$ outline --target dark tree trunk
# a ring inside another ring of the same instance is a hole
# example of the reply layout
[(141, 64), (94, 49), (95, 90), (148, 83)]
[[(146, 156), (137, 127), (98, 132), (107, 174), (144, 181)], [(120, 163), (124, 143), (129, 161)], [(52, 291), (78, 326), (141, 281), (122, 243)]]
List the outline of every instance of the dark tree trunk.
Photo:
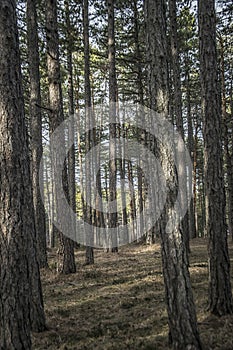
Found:
[[(59, 52), (59, 43), (57, 21), (57, 0), (48, 0), (46, 10), (46, 23), (47, 45), (47, 61), (48, 69), (49, 91), (49, 100), (51, 112), (50, 113), (50, 133), (53, 133), (56, 129), (64, 120), (63, 109), (62, 95), (60, 71)], [(74, 253), (74, 242), (60, 233), (59, 242), (60, 240), (60, 248), (58, 260), (58, 271), (67, 274), (76, 272), (76, 269)], [(57, 150), (56, 154), (52, 154), (52, 171), (54, 171), (60, 164), (59, 150)], [(54, 177), (55, 209), (58, 209), (60, 205), (57, 193), (58, 183), (61, 179)], [(63, 182), (65, 187), (64, 190), (69, 199), (67, 169), (65, 166)], [(65, 136), (62, 132), (61, 137), (65, 145)], [(58, 222), (61, 218), (57, 218)]]
[(228, 221), (229, 235), (232, 236), (233, 234), (233, 183), (232, 160), (232, 156), (230, 150), (229, 129), (228, 131), (229, 125), (227, 109), (226, 89), (225, 82), (225, 71), (224, 48), (224, 44), (223, 39), (221, 36), (219, 40), (220, 42), (220, 60), (221, 80), (221, 84), (222, 106), (222, 113), (223, 135), (224, 151), (226, 167), (227, 187), (227, 195)]
[[(108, 50), (109, 72), (109, 159), (110, 157), (109, 166), (109, 202), (115, 202), (117, 198), (116, 187), (116, 171), (117, 173), (116, 164), (116, 146), (115, 142), (116, 134), (116, 113), (117, 91), (116, 71), (115, 50), (115, 27), (114, 0), (107, 0), (108, 10)], [(109, 228), (117, 228), (117, 210), (116, 205), (110, 205), (109, 222)], [(117, 230), (115, 230), (114, 236), (111, 237), (112, 252), (118, 252), (118, 247)]]
[[(180, 65), (180, 60), (179, 49), (178, 36), (177, 9), (176, 0), (169, 0), (169, 6), (170, 28), (171, 56), (171, 64), (173, 87), (173, 102), (175, 118), (174, 119), (176, 123), (177, 129), (179, 133), (184, 141), (184, 131), (182, 109), (182, 93), (181, 88)], [(187, 200), (187, 183), (186, 165), (185, 154), (182, 154), (179, 158), (179, 167), (183, 170), (184, 174), (181, 185), (186, 191), (183, 191), (183, 195), (181, 199), (184, 205)], [(188, 210), (182, 221), (182, 230), (183, 230), (186, 247), (188, 252), (190, 252), (189, 235), (189, 217)]]
[[(69, 125), (68, 134), (69, 143), (72, 145), (68, 153), (68, 182), (69, 202), (70, 206), (75, 214), (76, 218), (76, 192), (75, 169), (76, 162), (75, 151), (75, 118), (74, 95), (74, 87), (73, 64), (73, 44), (74, 46), (72, 35), (72, 29), (70, 19), (70, 10), (69, 1), (65, 0), (64, 4), (65, 8), (66, 22), (66, 34), (67, 56), (67, 62), (68, 84), (68, 108), (70, 121)], [(76, 231), (76, 222), (75, 218), (72, 218), (72, 227), (75, 233)], [(74, 246), (78, 247), (77, 241)]]
[[(168, 220), (177, 215), (173, 207), (176, 199), (178, 184), (174, 162), (174, 156), (164, 148), (160, 148), (161, 163), (167, 180), (167, 200), (160, 224), (162, 252), (163, 269), (170, 335), (170, 341), (173, 348), (178, 350), (187, 349), (201, 349), (201, 345), (197, 325), (196, 315), (191, 286), (184, 235), (180, 227), (173, 229), (167, 227)], [(148, 76), (150, 99), (152, 108), (163, 115), (168, 116), (168, 59), (166, 35), (166, 14), (165, 0), (145, 0), (145, 14), (146, 24), (147, 46)]]
[[(140, 110), (144, 109), (143, 108), (144, 102), (143, 75), (142, 64), (142, 55), (140, 45), (139, 31), (140, 31), (139, 23), (138, 2), (137, 0), (133, 0), (133, 5), (132, 3), (134, 15), (134, 30), (135, 52), (135, 56), (137, 60), (137, 82), (138, 94), (140, 106)], [(141, 160), (139, 156), (137, 173), (138, 175), (138, 192), (139, 212), (141, 215), (139, 231), (139, 236), (141, 236), (144, 229), (143, 205), (143, 180), (141, 168), (143, 167), (142, 158)], [(145, 134), (141, 135), (141, 131), (138, 134), (138, 142), (142, 138), (145, 143)], [(143, 116), (143, 110), (141, 114), (140, 116)]]
[(15, 349), (31, 349), (30, 329), (36, 330), (45, 330), (45, 322), (38, 263), (36, 259), (35, 232), (35, 220), (33, 206), (32, 186), (30, 174), (30, 163), (27, 136), (25, 123), (20, 63), (15, 1), (4, 1), (0, 1), (0, 44), (1, 48), (0, 63), (0, 134), (1, 138), (0, 149), (0, 167), (1, 171), (0, 184), (0, 349), (8, 350)]
[(27, 0), (27, 36), (29, 72), (30, 82), (30, 127), (31, 137), (32, 167), (32, 174), (33, 196), (35, 215), (37, 246), (39, 264), (41, 268), (48, 268), (46, 245), (46, 235), (45, 212), (44, 205), (41, 196), (40, 187), (43, 188), (43, 179), (42, 174), (39, 173), (40, 163), (42, 159), (42, 119), (40, 105), (41, 107), (40, 81), (39, 64), (39, 51), (38, 44), (37, 21), (36, 1), (31, 0)]
[(222, 146), (221, 123), (221, 107), (219, 90), (216, 42), (216, 25), (215, 0), (204, 1), (206, 0), (198, 0), (199, 29), (200, 47), (200, 63), (203, 106), (203, 124), (204, 150), (205, 164), (204, 162), (205, 178), (207, 233), (209, 240), (209, 272), (210, 276), (209, 293), (209, 310), (214, 314), (220, 316), (233, 313), (233, 305), (230, 278), (230, 264), (228, 252), (225, 210), (225, 198), (223, 174)]
[[(190, 155), (192, 160), (193, 166), (193, 175), (192, 173), (193, 182), (195, 182), (196, 172), (196, 170), (194, 164), (194, 154), (195, 150), (194, 137), (193, 123), (191, 111), (190, 81), (190, 77), (189, 68), (187, 68), (187, 70), (185, 80), (186, 87), (187, 111), (188, 133), (188, 147)], [(189, 234), (191, 239), (196, 237), (197, 236), (196, 215), (196, 207), (195, 202), (196, 190), (193, 184), (193, 193), (189, 195), (191, 195), (192, 196), (190, 201), (189, 212), (189, 230), (190, 234)]]
[[(85, 68), (84, 66), (85, 74), (85, 107), (86, 125), (87, 133), (85, 142), (86, 154), (93, 146), (93, 117), (91, 92), (90, 77), (90, 59), (89, 36), (89, 0), (84, 0), (83, 5), (83, 16), (84, 30), (83, 34), (84, 40), (84, 46)], [(92, 217), (92, 209), (90, 205), (92, 196), (91, 181), (92, 167), (92, 162), (88, 160), (85, 162), (86, 190), (86, 198), (85, 219), (89, 226), (89, 230), (85, 233), (88, 235), (88, 239), (89, 243), (92, 239), (94, 244), (94, 229)], [(86, 248), (86, 260), (85, 264), (89, 265), (94, 263), (94, 255), (93, 246), (89, 244)]]

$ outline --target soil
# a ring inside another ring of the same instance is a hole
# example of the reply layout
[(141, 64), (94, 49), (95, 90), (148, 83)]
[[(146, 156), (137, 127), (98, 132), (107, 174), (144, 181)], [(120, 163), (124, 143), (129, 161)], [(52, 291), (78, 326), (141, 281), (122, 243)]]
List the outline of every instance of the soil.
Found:
[[(117, 254), (109, 253), (99, 250), (95, 250), (95, 264), (91, 266), (84, 266), (85, 249), (76, 250), (77, 273), (72, 275), (56, 275), (56, 251), (49, 251), (49, 259), (50, 269), (41, 271), (43, 287), (45, 308), (48, 330), (41, 334), (32, 334), (33, 349), (43, 350), (48, 349), (55, 350), (123, 350), (127, 349), (134, 350), (164, 350), (168, 349), (168, 329), (160, 251), (160, 243), (150, 246), (135, 244), (120, 248)], [(233, 316), (227, 316), (219, 318), (209, 314), (207, 310), (208, 284), (208, 268), (207, 239), (196, 239), (191, 241), (190, 270), (198, 320), (198, 324), (202, 343), (205, 350), (219, 349), (224, 350), (233, 350)], [(229, 246), (231, 265), (233, 265), (233, 245), (230, 241)]]

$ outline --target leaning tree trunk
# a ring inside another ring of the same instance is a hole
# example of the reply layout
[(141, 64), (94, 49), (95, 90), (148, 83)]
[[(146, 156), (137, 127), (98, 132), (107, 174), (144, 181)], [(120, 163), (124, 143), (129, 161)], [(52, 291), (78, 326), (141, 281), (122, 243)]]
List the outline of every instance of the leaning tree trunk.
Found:
[[(174, 205), (176, 199), (178, 187), (178, 183), (174, 161), (174, 154), (165, 149), (163, 144), (158, 150), (160, 154), (161, 162), (166, 179), (167, 189), (167, 199), (160, 223), (161, 231), (161, 240), (163, 269), (170, 336), (170, 341), (173, 348), (178, 350), (187, 349), (201, 349), (201, 345), (197, 325), (196, 315), (191, 286), (184, 234), (179, 226), (172, 230), (168, 225), (168, 221), (180, 214), (175, 212)], [(145, 0), (145, 10), (147, 45), (148, 78), (151, 107), (157, 112), (168, 117), (168, 60), (166, 36), (166, 14), (165, 0)]]
[(0, 188), (0, 348), (5, 350), (16, 349), (31, 349), (30, 329), (39, 330), (45, 330), (45, 322), (40, 280), (39, 267), (36, 257), (35, 236), (35, 220), (34, 216), (29, 154), (27, 136), (25, 123), (20, 63), (15, 1), (4, 1), (0, 1), (0, 44), (1, 48), (0, 61), (0, 134), (1, 138), (0, 149), (0, 167), (1, 171)]
[[(49, 116), (50, 120), (50, 133), (52, 134), (56, 129), (64, 120), (62, 94), (59, 55), (59, 44), (57, 20), (57, 0), (48, 0), (46, 10), (46, 24), (47, 46), (47, 62), (48, 70), (49, 92), (50, 114)], [(58, 264), (58, 271), (62, 273), (67, 274), (76, 272), (76, 269), (74, 253), (74, 242), (60, 232), (59, 236), (60, 244)], [(60, 166), (59, 150), (56, 152), (52, 153), (52, 167), (53, 175), (56, 168)], [(57, 193), (60, 179), (54, 177), (55, 209), (60, 207), (59, 199)], [(67, 170), (66, 166), (62, 174), (64, 175), (63, 182), (65, 187), (64, 191), (69, 198)], [(61, 133), (61, 137), (65, 145), (65, 138), (64, 133)], [(59, 223), (60, 218), (57, 219)]]
[(207, 234), (209, 238), (209, 273), (210, 277), (209, 292), (209, 310), (214, 314), (220, 316), (233, 313), (233, 305), (230, 278), (230, 264), (228, 252), (225, 210), (225, 196), (223, 174), (222, 145), (221, 124), (221, 107), (219, 90), (216, 42), (216, 25), (215, 0), (204, 1), (206, 0), (198, 0), (199, 29), (200, 49), (200, 62), (203, 108), (203, 129), (205, 160), (204, 164), (205, 178), (207, 230)]
[(32, 156), (32, 172), (33, 194), (36, 226), (37, 246), (39, 264), (42, 269), (48, 267), (46, 247), (46, 234), (45, 211), (41, 195), (40, 187), (43, 188), (43, 176), (41, 179), (39, 172), (43, 149), (42, 148), (42, 119), (40, 105), (41, 107), (40, 81), (39, 64), (39, 54), (37, 26), (37, 15), (36, 6), (37, 2), (32, 0), (27, 0), (27, 36), (29, 72), (30, 82), (30, 124), (31, 140), (30, 140)]

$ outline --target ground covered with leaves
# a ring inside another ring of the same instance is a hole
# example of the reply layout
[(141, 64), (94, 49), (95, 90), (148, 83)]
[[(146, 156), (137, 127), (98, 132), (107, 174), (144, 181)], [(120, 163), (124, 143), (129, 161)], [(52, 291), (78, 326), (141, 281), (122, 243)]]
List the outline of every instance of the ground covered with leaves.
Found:
[[(149, 246), (137, 244), (120, 248), (118, 254), (107, 253), (102, 251), (95, 250), (95, 266), (83, 266), (86, 251), (80, 249), (76, 251), (77, 273), (72, 275), (66, 276), (57, 275), (55, 267), (55, 252), (49, 252), (50, 269), (42, 272), (42, 277), (45, 307), (48, 330), (41, 334), (33, 334), (33, 349), (70, 350), (80, 349), (97, 350), (122, 350), (126, 349), (135, 350), (165, 350), (169, 348), (167, 339), (168, 329), (166, 308), (164, 298), (164, 290), (160, 250), (159, 244)], [(208, 270), (207, 241), (203, 239), (196, 239), (191, 242), (190, 271), (197, 312), (199, 329), (204, 349), (209, 350), (214, 349), (229, 350), (233, 349), (233, 316), (218, 318), (211, 315), (207, 312)], [(231, 242), (229, 246), (231, 262), (233, 266), (233, 246)]]

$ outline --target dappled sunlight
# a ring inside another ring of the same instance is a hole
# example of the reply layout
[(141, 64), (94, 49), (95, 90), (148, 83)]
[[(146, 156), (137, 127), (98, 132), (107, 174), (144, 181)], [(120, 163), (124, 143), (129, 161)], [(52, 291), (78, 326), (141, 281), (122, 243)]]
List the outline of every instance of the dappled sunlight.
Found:
[[(120, 249), (119, 254), (113, 254), (98, 250), (95, 255), (96, 263), (92, 266), (81, 266), (85, 258), (85, 251), (81, 249), (75, 253), (78, 264), (76, 274), (66, 276), (54, 274), (53, 268), (48, 272), (42, 271), (45, 299), (45, 307), (49, 331), (43, 333), (43, 337), (33, 334), (34, 348), (39, 350), (52, 349), (95, 349), (99, 350), (114, 349), (149, 349), (168, 350), (168, 328), (166, 307), (164, 297), (164, 287), (159, 243), (151, 246), (134, 244)], [(206, 349), (231, 349), (233, 340), (232, 329), (233, 320), (232, 316), (218, 319), (208, 315), (207, 308), (208, 279), (207, 248), (207, 241), (203, 239), (196, 239), (191, 243), (190, 271), (198, 319), (198, 323), (203, 343)], [(51, 251), (50, 266), (54, 267), (54, 256)], [(233, 248), (230, 244), (230, 252), (233, 256)], [(214, 331), (214, 327), (218, 328), (218, 332)]]

